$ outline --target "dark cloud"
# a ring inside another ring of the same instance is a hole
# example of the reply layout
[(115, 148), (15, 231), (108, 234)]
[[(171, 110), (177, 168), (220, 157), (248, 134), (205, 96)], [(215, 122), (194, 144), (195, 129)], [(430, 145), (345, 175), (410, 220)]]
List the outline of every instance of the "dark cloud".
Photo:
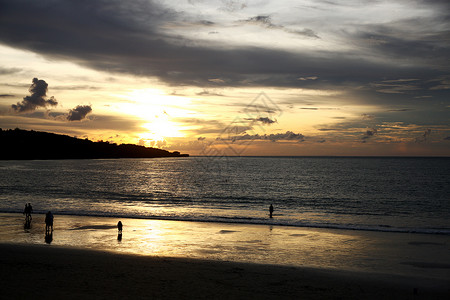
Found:
[(410, 109), (407, 108), (403, 109), (393, 109), (387, 111), (389, 112), (402, 112), (411, 111), (414, 109)]
[(211, 26), (215, 25), (215, 22), (210, 21), (206, 20), (202, 20), (198, 22), (200, 23), (198, 24), (206, 26)]
[(422, 89), (421, 83), (416, 79), (400, 79), (396, 80), (387, 80), (380, 82), (371, 84), (376, 90), (377, 92), (391, 94), (401, 94), (410, 93)]
[(255, 120), (258, 121), (264, 124), (269, 124), (269, 125), (278, 122), (275, 120), (273, 120), (267, 117), (261, 117)]
[(263, 104), (256, 104), (252, 103), (250, 104), (234, 103), (230, 103), (226, 105), (229, 106), (243, 107), (242, 111), (238, 111), (241, 113), (244, 113), (248, 115), (254, 115), (267, 114), (271, 115), (276, 114), (281, 114), (281, 110), (277, 107), (271, 105), (270, 103), (265, 105)]
[(53, 96), (48, 99), (46, 93), (47, 93), (48, 85), (44, 80), (40, 80), (37, 78), (33, 78), (32, 83), (29, 89), (31, 95), (23, 98), (23, 101), (12, 105), (13, 110), (17, 112), (31, 112), (40, 107), (45, 108), (49, 106), (56, 106), (58, 103)]
[[(295, 133), (291, 131), (287, 131), (284, 133), (258, 135), (260, 134), (249, 135), (251, 134), (246, 134), (230, 137), (230, 139), (234, 141), (245, 140), (266, 140), (274, 142), (279, 141), (294, 141), (303, 142), (305, 138), (305, 136), (304, 135), (299, 133)], [(225, 138), (220, 138), (223, 139)]]
[[(432, 63), (437, 67), (441, 67), (447, 61), (448, 63), (449, 51), (448, 37), (449, 31), (442, 26), (442, 24), (448, 23), (449, 19), (442, 10), (443, 15), (437, 15), (411, 19), (406, 18), (395, 22), (380, 24), (368, 24), (360, 27), (360, 32), (350, 38), (355, 39), (362, 45), (365, 45), (372, 52), (379, 54), (384, 54), (388, 53), (391, 57), (402, 60), (410, 60), (414, 58), (416, 61)], [(433, 31), (428, 30), (430, 27), (441, 28)], [(449, 5), (448, 5), (444, 8), (448, 13)]]
[(443, 139), (449, 141), (450, 141), (450, 136), (448, 136)]
[(214, 92), (212, 92), (208, 90), (204, 89), (203, 91), (196, 93), (196, 95), (201, 96), (223, 96), (222, 94)]
[(233, 122), (222, 130), (217, 139), (230, 139), (235, 140), (237, 135), (241, 135), (246, 134), (247, 131), (253, 130), (253, 128), (251, 124), (246, 125), (245, 123), (238, 123), (240, 122), (235, 123)]
[(52, 90), (68, 90), (72, 91), (81, 90), (99, 90), (102, 88), (98, 87), (89, 85), (70, 85), (66, 86), (52, 86)]
[(366, 114), (362, 114), (361, 116), (363, 120), (372, 120), (376, 117), (374, 115)]
[(371, 137), (377, 134), (377, 129), (373, 128), (369, 129), (368, 129), (365, 134), (366, 137)]
[(248, 118), (244, 119), (246, 120), (254, 122), (259, 122), (263, 124), (270, 125), (277, 122), (277, 120), (273, 120), (268, 117), (261, 117), (257, 118)]
[(79, 121), (83, 120), (86, 116), (88, 114), (93, 111), (90, 105), (79, 105), (73, 109), (70, 110), (68, 114), (67, 119), (69, 121)]
[(264, 25), (268, 27), (276, 27), (272, 23), (270, 16), (256, 16), (241, 22), (251, 23), (260, 24)]
[(431, 129), (426, 129), (422, 136), (416, 138), (415, 141), (417, 143), (423, 143), (428, 141), (429, 137), (431, 134)]
[(377, 129), (375, 128), (369, 128), (371, 129), (367, 129), (362, 138), (362, 142), (364, 143), (369, 139), (376, 135), (377, 135)]
[(241, 21), (242, 22), (252, 24), (260, 25), (267, 28), (272, 29), (277, 29), (282, 30), (286, 32), (312, 38), (319, 38), (319, 36), (312, 30), (307, 28), (302, 30), (293, 30), (281, 25), (277, 25), (273, 23), (271, 17), (266, 15), (260, 15)]
[(10, 98), (15, 97), (15, 95), (9, 94), (0, 94), (0, 98)]

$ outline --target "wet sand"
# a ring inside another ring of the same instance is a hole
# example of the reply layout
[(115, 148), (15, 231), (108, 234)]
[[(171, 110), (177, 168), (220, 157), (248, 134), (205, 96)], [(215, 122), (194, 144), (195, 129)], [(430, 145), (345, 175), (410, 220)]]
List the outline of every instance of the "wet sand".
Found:
[(215, 261), (118, 254), (106, 252), (40, 245), (0, 244), (0, 254), (2, 298), (7, 299), (140, 299), (144, 298), (151, 299), (432, 299), (447, 299), (450, 295), (448, 281), (440, 280), (420, 279), (416, 277), (347, 272), (343, 271)]
[(448, 236), (351, 231), (236, 224), (129, 219), (121, 219), (124, 224), (123, 238), (118, 240), (116, 224), (119, 219), (69, 216), (55, 216), (55, 230), (50, 244), (46, 243), (42, 215), (34, 215), (31, 228), (24, 228), (23, 216), (18, 214), (0, 214), (0, 284), (4, 298), (45, 298), (47, 292), (53, 298), (161, 298), (266, 299), (450, 299), (450, 256)]

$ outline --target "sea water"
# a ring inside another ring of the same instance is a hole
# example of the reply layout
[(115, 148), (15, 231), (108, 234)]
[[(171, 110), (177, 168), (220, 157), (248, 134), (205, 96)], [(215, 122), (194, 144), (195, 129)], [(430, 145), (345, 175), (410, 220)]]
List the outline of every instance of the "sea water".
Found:
[[(44, 213), (50, 210), (56, 215), (99, 216), (251, 224), (262, 224), (303, 227), (347, 229), (438, 234), (450, 234), (450, 158), (397, 158), (325, 157), (190, 157), (186, 158), (76, 160), (23, 161), (0, 161), (0, 212), (22, 212), (26, 203), (32, 203), (34, 213)], [(269, 218), (269, 204), (274, 206), (273, 218)]]

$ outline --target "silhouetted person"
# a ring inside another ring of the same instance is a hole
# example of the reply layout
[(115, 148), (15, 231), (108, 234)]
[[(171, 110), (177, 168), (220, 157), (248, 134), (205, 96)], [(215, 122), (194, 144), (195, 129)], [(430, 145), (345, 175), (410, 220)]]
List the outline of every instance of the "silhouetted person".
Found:
[(46, 214), (45, 220), (46, 226), (46, 235), (51, 234), (53, 230), (53, 215), (49, 210)]
[(26, 222), (30, 222), (31, 220), (32, 207), (30, 203), (27, 203), (25, 206), (23, 214), (26, 216)]
[(119, 242), (122, 241), (122, 233), (123, 225), (121, 221), (119, 221), (117, 225), (118, 231), (118, 235), (117, 239)]
[(273, 214), (274, 209), (272, 203), (269, 208), (269, 215), (271, 219)]

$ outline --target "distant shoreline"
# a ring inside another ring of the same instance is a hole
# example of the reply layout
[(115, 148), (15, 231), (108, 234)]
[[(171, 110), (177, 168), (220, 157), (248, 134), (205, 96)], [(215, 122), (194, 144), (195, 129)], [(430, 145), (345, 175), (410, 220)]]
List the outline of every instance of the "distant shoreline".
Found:
[[(263, 156), (251, 155), (245, 156), (247, 155), (232, 156), (222, 155), (219, 157), (231, 157), (254, 158), (323, 158), (325, 159), (330, 158), (334, 158), (353, 159), (351, 158), (378, 159), (382, 158), (389, 159), (437, 159), (435, 158), (442, 159), (450, 159), (450, 156), (340, 156), (326, 155), (308, 156), (302, 155), (296, 156), (292, 155), (278, 156), (271, 155)], [(213, 158), (219, 156), (195, 155), (190, 155), (190, 157), (209, 157)]]
[(190, 154), (182, 154), (177, 151), (171, 152), (156, 148), (152, 148), (131, 144), (118, 144), (102, 141), (94, 142), (87, 139), (82, 139), (53, 133), (22, 130), (17, 128), (6, 130), (0, 129), (0, 141), (2, 145), (5, 145), (0, 156), (0, 160), (47, 160), (70, 159), (109, 159), (132, 158), (147, 158), (170, 157), (188, 157)]

